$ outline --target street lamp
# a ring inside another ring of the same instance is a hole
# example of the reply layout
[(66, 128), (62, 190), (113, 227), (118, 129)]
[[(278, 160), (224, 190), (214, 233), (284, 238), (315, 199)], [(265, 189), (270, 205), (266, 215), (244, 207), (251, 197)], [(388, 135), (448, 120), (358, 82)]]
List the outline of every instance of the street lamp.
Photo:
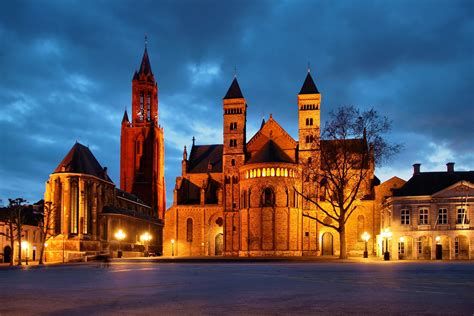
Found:
[(145, 257), (148, 257), (148, 243), (152, 238), (152, 236), (147, 232), (146, 232), (140, 236), (140, 239), (145, 246)]
[(26, 241), (22, 241), (21, 244), (22, 249), (25, 249), (26, 256), (25, 254), (26, 265), (28, 265), (28, 247), (29, 243)]
[(126, 235), (121, 228), (115, 233), (115, 237), (119, 242), (119, 247), (117, 257), (120, 258), (122, 257), (121, 242), (126, 236)]
[(173, 238), (171, 241), (172, 252), (172, 256), (174, 256), (174, 245), (175, 241)]
[(363, 241), (364, 239), (365, 244), (365, 248), (363, 256), (364, 258), (368, 258), (368, 252), (367, 245), (369, 238), (370, 240), (370, 235), (366, 232), (364, 232), (362, 236)]
[(388, 247), (388, 239), (392, 237), (392, 233), (389, 228), (385, 228), (385, 229), (381, 234), (383, 239), (384, 237), (385, 241), (385, 245), (384, 260), (390, 260), (390, 255)]

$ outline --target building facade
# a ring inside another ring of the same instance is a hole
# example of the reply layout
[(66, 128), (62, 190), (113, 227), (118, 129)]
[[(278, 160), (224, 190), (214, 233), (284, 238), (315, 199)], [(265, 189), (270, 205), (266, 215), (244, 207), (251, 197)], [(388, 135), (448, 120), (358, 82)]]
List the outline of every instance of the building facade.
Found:
[[(54, 218), (47, 243), (46, 261), (63, 261), (82, 260), (87, 256), (94, 256), (100, 254), (109, 254), (115, 256), (120, 252), (128, 256), (142, 256), (145, 250), (161, 254), (163, 219), (165, 207), (164, 159), (164, 144), (163, 129), (158, 123), (158, 87), (152, 72), (146, 46), (139, 71), (135, 71), (132, 81), (132, 115), (130, 121), (125, 110), (121, 126), (120, 189), (118, 189), (107, 174), (107, 168), (102, 167), (89, 149), (77, 142), (46, 181), (45, 202), (52, 204)], [(119, 230), (124, 233), (123, 240), (119, 240), (116, 234)], [(146, 233), (153, 238), (147, 242), (141, 238)]]
[(380, 240), (386, 251), (387, 246), (392, 259), (474, 259), (474, 225), (471, 221), (474, 215), (474, 210), (472, 206), (474, 201), (474, 171), (454, 171), (454, 163), (448, 163), (446, 172), (422, 172), (419, 164), (415, 164), (412, 178), (400, 188), (394, 191), (394, 195), (386, 200), (382, 211), (381, 224), (382, 229), (390, 232), (392, 236)]
[[(298, 140), (293, 139), (277, 122), (271, 114), (267, 121), (263, 120), (260, 130), (247, 141), (246, 129), (247, 103), (235, 77), (223, 99), (223, 144), (207, 145), (197, 145), (194, 140), (189, 155), (185, 146), (183, 154), (182, 173), (176, 180), (172, 207), (165, 214), (164, 240), (163, 249), (165, 255), (186, 256), (206, 255), (249, 256), (267, 256), (337, 255), (339, 251), (339, 239), (336, 231), (318, 223), (304, 215), (322, 216), (296, 192), (301, 192), (318, 200), (319, 204), (329, 206), (320, 190), (319, 179), (310, 179), (303, 175), (303, 163), (318, 163), (320, 150), (325, 150), (333, 145), (330, 141), (320, 140), (320, 116), (321, 96), (309, 71), (299, 94), (295, 109), (298, 113)], [(367, 175), (362, 188), (368, 198), (361, 201), (357, 213), (349, 219), (346, 228), (349, 254), (362, 254), (364, 243), (360, 237), (365, 230), (379, 229), (379, 221), (374, 221), (375, 208), (373, 186), (376, 181), (373, 162), (369, 161), (363, 168), (367, 168)], [(353, 140), (356, 147), (369, 151), (364, 139)], [(368, 251), (373, 252), (375, 247), (371, 244)]]

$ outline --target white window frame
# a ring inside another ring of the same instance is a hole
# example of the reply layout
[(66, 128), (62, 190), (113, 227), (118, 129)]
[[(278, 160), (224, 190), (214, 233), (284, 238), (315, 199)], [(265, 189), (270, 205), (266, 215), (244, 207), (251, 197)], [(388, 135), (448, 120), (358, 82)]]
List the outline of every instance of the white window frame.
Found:
[(400, 213), (400, 219), (401, 225), (410, 225), (410, 210), (408, 209), (402, 209)]
[(419, 225), (429, 225), (429, 209), (427, 208), (420, 208), (419, 211)]

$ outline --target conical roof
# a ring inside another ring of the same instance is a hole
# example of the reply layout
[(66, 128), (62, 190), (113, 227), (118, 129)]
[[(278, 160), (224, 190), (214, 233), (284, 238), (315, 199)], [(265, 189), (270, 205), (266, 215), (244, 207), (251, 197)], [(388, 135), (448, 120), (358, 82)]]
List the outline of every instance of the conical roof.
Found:
[(125, 109), (122, 121), (122, 123), (127, 122), (129, 122), (128, 114), (126, 109)]
[(242, 94), (241, 90), (236, 77), (235, 77), (232, 82), (224, 98), (225, 99), (229, 99), (244, 98)]
[(143, 74), (147, 75), (149, 74), (153, 75), (151, 68), (151, 67), (147, 50), (146, 46), (145, 49), (141, 64), (139, 71), (139, 74)]
[(112, 182), (102, 167), (89, 149), (89, 148), (77, 142), (75, 144), (68, 153), (65, 157), (59, 164), (53, 172), (54, 173), (73, 173), (86, 174), (94, 176), (107, 181)]
[(308, 71), (307, 75), (299, 93), (300, 94), (319, 94), (319, 92), (315, 84), (309, 71)]
[(268, 140), (248, 161), (247, 163), (261, 163), (278, 162), (295, 163), (276, 143), (272, 140)]

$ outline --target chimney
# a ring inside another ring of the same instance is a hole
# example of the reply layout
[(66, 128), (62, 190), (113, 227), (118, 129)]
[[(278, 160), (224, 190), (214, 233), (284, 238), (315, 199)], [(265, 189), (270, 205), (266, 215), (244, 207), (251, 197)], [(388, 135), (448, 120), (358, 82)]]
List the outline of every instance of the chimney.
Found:
[(447, 172), (449, 173), (453, 173), (454, 171), (454, 164), (456, 163), (452, 162), (450, 162), (446, 164), (447, 168)]
[(420, 172), (420, 168), (421, 164), (417, 163), (415, 164), (413, 164), (413, 175), (418, 175)]

